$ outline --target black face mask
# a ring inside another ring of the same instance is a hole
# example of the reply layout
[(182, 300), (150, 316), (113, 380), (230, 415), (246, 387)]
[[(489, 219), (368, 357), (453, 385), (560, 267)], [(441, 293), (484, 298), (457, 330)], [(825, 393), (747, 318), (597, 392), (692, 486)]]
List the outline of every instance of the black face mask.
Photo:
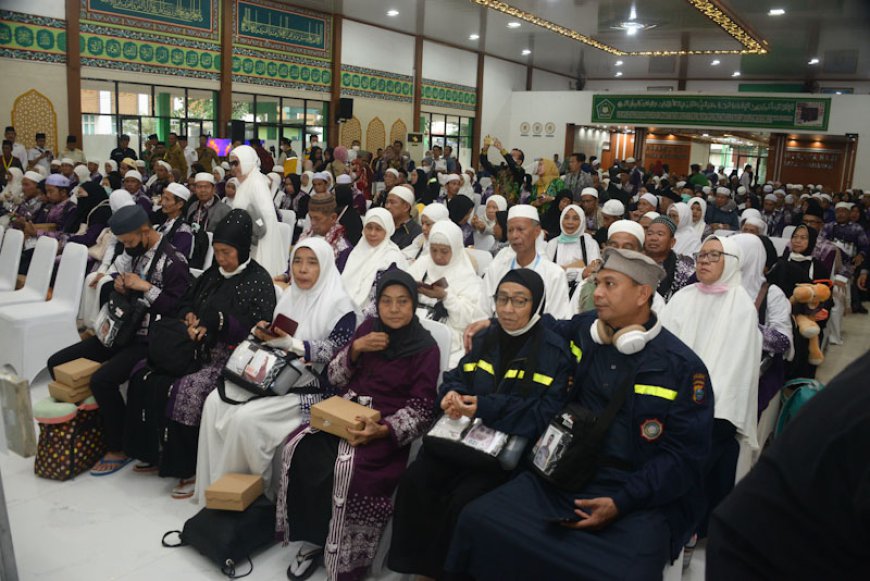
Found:
[(145, 246), (144, 241), (140, 240), (140, 241), (136, 246), (132, 247), (125, 247), (125, 252), (131, 257), (138, 257), (143, 255), (147, 252), (147, 248)]

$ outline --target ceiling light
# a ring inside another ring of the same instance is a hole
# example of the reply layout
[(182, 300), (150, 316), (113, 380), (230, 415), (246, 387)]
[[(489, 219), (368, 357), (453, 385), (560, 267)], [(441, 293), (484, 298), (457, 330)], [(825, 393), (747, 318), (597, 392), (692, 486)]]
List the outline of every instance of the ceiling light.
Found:
[(617, 71), (615, 74), (616, 77), (621, 77), (623, 75), (622, 71)]
[(717, 66), (719, 65), (721, 61), (717, 59), (713, 59), (715, 60), (711, 61), (711, 66)]
[(785, 10), (781, 8), (773, 8), (769, 10), (768, 15), (773, 16), (780, 16), (785, 14)]
[(532, 51), (529, 49), (523, 49), (521, 53), (521, 54), (525, 56), (530, 55)]
[(387, 16), (394, 17), (399, 15), (399, 11), (394, 9), (392, 9), (387, 11)]
[(819, 64), (820, 60), (817, 58), (813, 58), (808, 61), (809, 66), (810, 65), (814, 65)]
[(741, 75), (740, 71), (735, 71), (732, 75), (732, 77), (739, 77)]
[(635, 35), (638, 31), (643, 30), (647, 28), (651, 28), (655, 25), (647, 25), (633, 20), (629, 20), (622, 23), (615, 27), (620, 29), (625, 30), (628, 35)]
[(469, 40), (477, 40), (481, 37), (477, 34), (472, 34), (469, 36)]
[(703, 137), (709, 137), (709, 134), (707, 133), (702, 134)]
[(510, 28), (519, 28), (521, 25), (521, 23), (516, 21), (512, 21), (507, 23), (507, 27)]
[(624, 64), (622, 60), (617, 60), (614, 65), (618, 67), (623, 65)]
[(843, 91), (836, 91), (835, 94), (840, 95), (844, 94), (841, 92)]

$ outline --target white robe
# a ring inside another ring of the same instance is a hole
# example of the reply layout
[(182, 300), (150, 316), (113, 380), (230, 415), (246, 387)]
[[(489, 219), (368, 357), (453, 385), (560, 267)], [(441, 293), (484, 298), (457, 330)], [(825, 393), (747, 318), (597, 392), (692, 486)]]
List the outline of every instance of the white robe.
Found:
[[(567, 278), (563, 269), (556, 265), (539, 252), (533, 261), (525, 267), (536, 271), (543, 279), (545, 287), (545, 307), (544, 312), (550, 314), (557, 319), (568, 319), (572, 315), (569, 302)], [(500, 281), (507, 272), (516, 268), (521, 268), (516, 261), (516, 254), (509, 246), (499, 252), (484, 274), (484, 292), (481, 298), (481, 306), (484, 312), (488, 315), (495, 313), (493, 297)]]

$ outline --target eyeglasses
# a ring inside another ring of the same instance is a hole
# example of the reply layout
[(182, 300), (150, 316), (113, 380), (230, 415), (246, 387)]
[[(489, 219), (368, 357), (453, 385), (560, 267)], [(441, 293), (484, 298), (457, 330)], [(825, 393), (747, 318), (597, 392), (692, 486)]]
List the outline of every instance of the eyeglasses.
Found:
[(229, 165), (232, 167), (239, 166), (240, 164), (241, 163), (237, 160), (232, 160), (234, 161), (229, 161)]
[(500, 307), (506, 307), (509, 301), (515, 309), (522, 309), (532, 300), (522, 296), (512, 296), (497, 294), (494, 297), (496, 305)]
[(706, 262), (715, 263), (719, 262), (722, 256), (730, 256), (735, 258), (739, 258), (736, 255), (724, 252), (718, 251), (711, 251), (707, 252), (694, 253), (694, 258), (697, 263), (702, 261)]

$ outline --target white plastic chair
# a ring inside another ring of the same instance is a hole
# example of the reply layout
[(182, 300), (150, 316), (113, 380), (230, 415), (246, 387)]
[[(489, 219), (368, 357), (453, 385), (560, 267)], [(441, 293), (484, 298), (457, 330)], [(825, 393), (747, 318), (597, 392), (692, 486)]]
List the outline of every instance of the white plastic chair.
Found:
[(192, 268), (190, 270), (191, 275), (195, 278), (197, 278), (206, 270), (212, 265), (214, 252), (213, 245), (213, 232), (207, 232), (208, 239), (209, 241), (208, 246), (204, 260), (202, 269), (198, 269)]
[(0, 249), (0, 291), (10, 291), (15, 289), (24, 238), (23, 232), (19, 230), (10, 229), (2, 236), (3, 243)]
[(436, 387), (440, 386), (444, 374), (448, 369), (449, 358), (452, 347), (452, 333), (449, 327), (442, 323), (435, 321), (421, 318), (420, 321), (423, 327), (428, 330), (438, 345), (440, 352), (440, 370)]
[(477, 266), (477, 274), (482, 277), (493, 259), (492, 253), (475, 248), (467, 248), (466, 251), (475, 259)]
[(282, 243), (282, 248), (281, 248), (283, 260), (285, 265), (289, 262), (290, 248), (292, 244), (293, 228), (290, 224), (280, 222), (278, 224), (281, 236)]
[(279, 214), (281, 215), (281, 223), (287, 224), (290, 226), (291, 236), (292, 241), (292, 236), (295, 231), (296, 223), (296, 215), (295, 211), (291, 210), (279, 210)]
[(773, 244), (776, 249), (777, 255), (781, 256), (786, 249), (791, 237), (786, 238), (784, 237), (769, 237), (769, 239)]
[[(0, 291), (0, 307), (19, 304), (45, 301), (49, 287), (58, 247), (58, 242), (53, 238), (43, 236), (38, 239), (28, 270), (24, 287), (18, 290)], [(81, 270), (84, 272), (84, 265)]]
[(65, 246), (60, 263), (51, 301), (0, 307), (0, 328), (4, 329), (0, 336), (0, 365), (9, 364), (18, 375), (30, 381), (45, 367), (48, 357), (60, 350), (78, 342), (80, 338), (76, 326), (76, 321), (88, 257), (87, 246), (70, 242)]
[(790, 240), (794, 231), (796, 228), (796, 226), (790, 225), (784, 227), (783, 231), (782, 236), (785, 240)]

